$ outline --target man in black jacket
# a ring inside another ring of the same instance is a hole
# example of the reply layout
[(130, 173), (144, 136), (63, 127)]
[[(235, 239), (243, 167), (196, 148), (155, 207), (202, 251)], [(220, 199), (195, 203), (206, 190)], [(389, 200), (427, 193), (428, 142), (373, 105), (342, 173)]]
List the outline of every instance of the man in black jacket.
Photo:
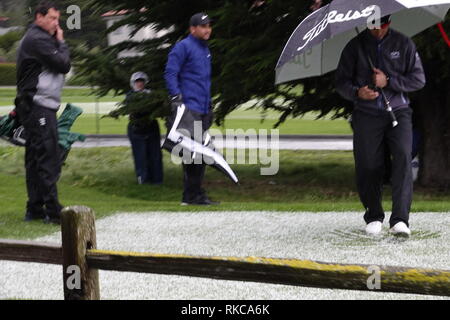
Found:
[[(336, 73), (336, 88), (340, 95), (354, 103), (352, 122), (354, 133), (354, 153), (358, 192), (366, 211), (364, 216), (367, 234), (376, 235), (381, 232), (384, 215), (382, 204), (382, 190), (385, 156), (385, 142), (389, 147), (392, 159), (392, 214), (390, 218), (391, 233), (409, 236), (409, 214), (412, 198), (411, 152), (412, 144), (412, 114), (407, 93), (421, 89), (425, 84), (425, 77), (420, 58), (411, 39), (390, 28), (390, 16), (382, 18), (378, 28), (366, 30), (350, 41), (344, 49)], [(398, 125), (393, 127), (392, 120), (385, 107), (385, 102), (381, 94), (382, 88), (398, 121)]]
[(64, 41), (63, 32), (59, 25), (60, 12), (52, 2), (41, 2), (35, 10), (35, 20), (22, 39), (18, 53), (17, 64), (17, 89), (16, 108), (19, 118), (25, 129), (26, 135), (26, 147), (25, 162), (28, 199), (25, 218), (26, 221), (44, 218), (47, 222), (60, 223), (61, 204), (59, 203), (56, 184), (60, 175), (61, 166), (59, 152), (56, 114), (60, 106), (61, 91), (64, 83), (64, 74), (68, 73), (71, 68), (69, 50)]

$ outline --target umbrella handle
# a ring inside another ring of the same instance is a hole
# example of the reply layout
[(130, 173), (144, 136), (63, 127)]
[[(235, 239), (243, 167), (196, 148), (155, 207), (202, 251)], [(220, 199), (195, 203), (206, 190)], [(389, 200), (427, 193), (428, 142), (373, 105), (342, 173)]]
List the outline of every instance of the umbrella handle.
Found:
[[(398, 124), (398, 122), (394, 113), (391, 106), (390, 107), (390, 102), (387, 98), (385, 94), (383, 89), (377, 87), (377, 88), (380, 92), (383, 98), (385, 104), (385, 108), (388, 113), (389, 113), (392, 123), (392, 127), (396, 127)], [(372, 70), (376, 68), (375, 67), (372, 60), (370, 56), (366, 50), (364, 45), (361, 41), (361, 43), (363, 46), (363, 50), (366, 51), (367, 58), (370, 66)], [(358, 29), (356, 29), (356, 30), (359, 34)]]
[[(380, 92), (383, 98), (385, 105), (386, 110), (389, 114), (392, 122), (392, 127), (396, 127), (398, 124), (398, 122), (394, 113), (391, 106), (390, 107), (390, 102), (385, 94), (383, 89), (377, 87), (377, 88)], [(374, 65), (370, 56), (368, 55), (367, 55), (369, 63), (372, 69), (374, 69)]]
[(397, 120), (394, 112), (393, 111), (389, 101), (386, 96), (383, 90), (383, 89), (380, 88), (381, 93), (385, 102), (386, 110), (389, 114), (392, 122), (392, 127), (396, 127), (398, 125), (398, 121)]

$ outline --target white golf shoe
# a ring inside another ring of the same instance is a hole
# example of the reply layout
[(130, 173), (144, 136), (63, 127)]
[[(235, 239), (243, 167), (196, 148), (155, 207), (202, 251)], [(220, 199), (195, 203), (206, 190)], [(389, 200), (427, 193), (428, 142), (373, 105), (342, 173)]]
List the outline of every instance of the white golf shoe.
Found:
[(407, 225), (403, 222), (397, 222), (390, 230), (390, 232), (395, 235), (409, 237), (411, 234), (411, 232)]
[(381, 233), (382, 229), (382, 223), (379, 221), (375, 221), (368, 223), (365, 230), (367, 235), (374, 236), (378, 235)]

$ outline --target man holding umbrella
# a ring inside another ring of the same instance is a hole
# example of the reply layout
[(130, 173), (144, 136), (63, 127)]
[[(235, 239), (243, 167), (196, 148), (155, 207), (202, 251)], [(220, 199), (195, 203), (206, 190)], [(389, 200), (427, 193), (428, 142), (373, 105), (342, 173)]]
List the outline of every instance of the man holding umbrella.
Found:
[[(354, 133), (354, 153), (358, 192), (366, 210), (364, 219), (367, 224), (366, 233), (370, 235), (380, 234), (385, 215), (382, 206), (382, 189), (386, 147), (385, 142), (388, 146), (392, 160), (392, 214), (390, 218), (390, 231), (395, 234), (409, 236), (409, 214), (412, 198), (411, 150), (412, 146), (412, 114), (407, 93), (421, 89), (425, 84), (425, 78), (421, 61), (413, 41), (406, 36), (390, 28), (390, 16), (386, 16), (375, 22), (373, 27), (362, 32), (348, 43), (342, 53), (336, 73), (336, 88), (340, 95), (354, 103), (352, 122)], [(386, 107), (392, 108), (391, 114)]]

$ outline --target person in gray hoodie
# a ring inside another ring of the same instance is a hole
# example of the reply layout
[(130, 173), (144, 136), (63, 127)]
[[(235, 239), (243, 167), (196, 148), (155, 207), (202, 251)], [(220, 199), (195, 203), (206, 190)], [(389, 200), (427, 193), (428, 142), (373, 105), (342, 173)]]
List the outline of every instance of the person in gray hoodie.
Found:
[(28, 199), (26, 209), (25, 220), (43, 219), (47, 222), (60, 223), (60, 213), (63, 206), (59, 203), (56, 183), (59, 178), (61, 169), (60, 150), (58, 145), (57, 114), (61, 101), (61, 91), (64, 84), (65, 74), (69, 72), (71, 67), (69, 50), (64, 41), (63, 31), (59, 25), (60, 13), (54, 3), (48, 2), (41, 2), (36, 8), (34, 22), (27, 31), (20, 43), (17, 60), (17, 96), (15, 101), (18, 117), (26, 132), (25, 158), (26, 180)]
[[(386, 150), (389, 150), (392, 161), (392, 213), (390, 219), (390, 231), (395, 234), (409, 236), (409, 213), (412, 201), (411, 149), (412, 145), (412, 111), (407, 93), (423, 88), (425, 84), (425, 76), (420, 57), (412, 40), (406, 36), (390, 28), (390, 16), (385, 16), (379, 22), (377, 28), (367, 29), (349, 42), (343, 50), (336, 73), (336, 89), (341, 96), (353, 102), (352, 126), (354, 131), (354, 154), (358, 193), (362, 203), (366, 210), (364, 217), (367, 235), (380, 235), (385, 214), (382, 205), (382, 191)], [(381, 89), (389, 101), (398, 124), (394, 127), (391, 116), (387, 110)]]

